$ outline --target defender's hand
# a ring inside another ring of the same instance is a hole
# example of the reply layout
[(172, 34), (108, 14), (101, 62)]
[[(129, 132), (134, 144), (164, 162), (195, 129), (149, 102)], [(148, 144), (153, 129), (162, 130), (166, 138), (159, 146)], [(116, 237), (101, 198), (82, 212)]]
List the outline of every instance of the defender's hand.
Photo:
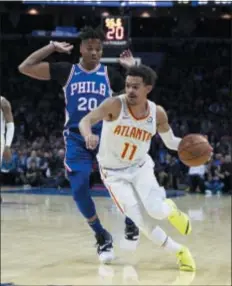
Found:
[(65, 53), (70, 54), (74, 46), (66, 42), (62, 42), (52, 41), (50, 42), (54, 47), (55, 51), (61, 53)]
[(99, 143), (99, 136), (97, 135), (91, 134), (85, 137), (86, 147), (88, 149), (94, 150), (98, 145)]
[(123, 67), (128, 68), (135, 65), (136, 63), (134, 58), (130, 50), (129, 49), (124, 51), (123, 51), (120, 56), (119, 61), (119, 62)]
[(5, 146), (4, 150), (3, 157), (6, 162), (10, 162), (12, 157), (12, 155), (10, 147), (6, 146)]

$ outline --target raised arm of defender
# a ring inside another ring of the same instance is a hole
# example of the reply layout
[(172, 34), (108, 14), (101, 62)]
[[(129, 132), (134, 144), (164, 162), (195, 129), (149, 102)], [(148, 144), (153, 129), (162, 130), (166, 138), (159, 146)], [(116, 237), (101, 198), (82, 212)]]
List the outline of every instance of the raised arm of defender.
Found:
[(112, 98), (106, 99), (99, 107), (89, 113), (81, 120), (79, 124), (79, 128), (80, 132), (85, 139), (87, 149), (95, 149), (97, 146), (99, 142), (99, 136), (93, 134), (92, 131), (92, 126), (103, 120), (110, 121), (117, 119), (120, 113), (121, 109), (121, 102), (119, 98), (118, 97), (114, 97)]
[(34, 52), (30, 55), (20, 64), (18, 68), (21, 73), (30, 77), (41, 80), (50, 80), (51, 78), (49, 66), (49, 62), (43, 61), (46, 58), (54, 52), (64, 53), (68, 53), (69, 54), (73, 48), (73, 45), (70, 44), (65, 42), (51, 42), (51, 43), (38, 50)]
[(163, 107), (157, 105), (157, 111), (156, 115), (157, 123), (157, 131), (159, 134), (166, 147), (169, 149), (177, 151), (178, 149), (179, 144), (181, 140), (181, 138), (175, 136), (170, 126), (168, 121), (168, 117), (166, 112), (163, 108)]

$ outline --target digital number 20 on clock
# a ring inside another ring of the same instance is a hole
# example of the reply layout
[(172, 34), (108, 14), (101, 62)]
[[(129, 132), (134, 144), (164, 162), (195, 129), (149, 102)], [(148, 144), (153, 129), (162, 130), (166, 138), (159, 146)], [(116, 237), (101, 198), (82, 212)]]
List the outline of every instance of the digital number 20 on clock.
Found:
[(103, 18), (103, 28), (105, 32), (105, 36), (107, 41), (127, 41), (128, 39), (128, 29), (129, 27), (128, 22), (128, 18), (126, 17), (109, 17), (111, 16)]

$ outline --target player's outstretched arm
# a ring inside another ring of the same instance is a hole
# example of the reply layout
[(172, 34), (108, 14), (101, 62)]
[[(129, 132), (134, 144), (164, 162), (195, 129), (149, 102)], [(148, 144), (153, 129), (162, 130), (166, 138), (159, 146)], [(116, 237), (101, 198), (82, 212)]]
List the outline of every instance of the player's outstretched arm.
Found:
[(5, 98), (4, 97), (1, 101), (1, 109), (6, 122), (6, 129), (5, 146), (3, 156), (6, 161), (9, 161), (11, 158), (11, 152), (10, 148), (13, 140), (15, 127), (14, 125), (14, 121), (12, 111), (11, 105), (9, 101)]
[(175, 136), (168, 121), (168, 117), (166, 112), (163, 108), (163, 107), (157, 105), (156, 119), (157, 121), (157, 131), (165, 145), (168, 149), (175, 150), (177, 151), (178, 149), (179, 144), (181, 140), (181, 138)]
[(119, 98), (117, 97), (113, 97), (115, 98), (109, 98), (104, 101), (99, 107), (89, 113), (84, 117), (82, 119), (79, 124), (79, 128), (80, 132), (84, 138), (86, 143), (86, 148), (91, 149), (95, 149), (97, 146), (99, 141), (99, 137), (93, 134), (92, 131), (92, 126), (103, 120), (110, 121), (116, 120), (115, 119), (119, 116), (121, 109), (121, 102)]
[(21, 73), (30, 77), (41, 80), (50, 80), (51, 78), (50, 72), (49, 63), (43, 60), (53, 53), (54, 52), (64, 53), (68, 53), (69, 54), (73, 48), (73, 46), (68, 43), (64, 42), (49, 42), (51, 43), (38, 50), (34, 52), (30, 55), (20, 64), (18, 68), (20, 72)]

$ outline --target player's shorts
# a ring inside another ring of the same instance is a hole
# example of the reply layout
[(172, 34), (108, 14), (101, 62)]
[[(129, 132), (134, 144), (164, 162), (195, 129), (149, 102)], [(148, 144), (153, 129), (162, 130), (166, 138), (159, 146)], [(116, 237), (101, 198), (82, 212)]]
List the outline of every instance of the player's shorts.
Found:
[(66, 129), (63, 133), (64, 137), (65, 147), (65, 156), (64, 163), (65, 167), (68, 172), (78, 171), (82, 171), (91, 172), (92, 166), (94, 161), (96, 157), (97, 149), (95, 150), (90, 150), (86, 149), (85, 144), (84, 138), (79, 134)]
[(145, 201), (149, 197), (151, 197), (151, 191), (153, 198), (157, 198), (166, 199), (166, 193), (163, 187), (160, 187), (154, 174), (154, 164), (152, 160), (148, 154), (142, 163), (130, 167), (119, 169), (114, 169), (104, 168), (103, 166), (99, 166), (100, 171), (102, 179), (112, 198), (115, 203), (121, 211), (121, 212), (125, 213), (126, 208)]

